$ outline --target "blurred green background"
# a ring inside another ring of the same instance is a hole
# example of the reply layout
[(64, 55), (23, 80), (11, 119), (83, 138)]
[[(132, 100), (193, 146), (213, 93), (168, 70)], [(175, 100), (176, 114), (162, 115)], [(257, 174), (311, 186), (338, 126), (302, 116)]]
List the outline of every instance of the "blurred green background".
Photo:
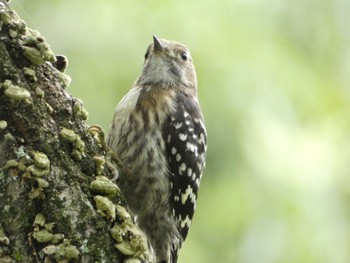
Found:
[(350, 1), (346, 0), (217, 0), (137, 1), (35, 0), (13, 0), (11, 4), (31, 28), (39, 30), (57, 54), (65, 54), (69, 60), (68, 74), (74, 79), (67, 91), (81, 99), (89, 113), (88, 124), (99, 124), (107, 131), (116, 105), (141, 72), (145, 50), (152, 41), (152, 35), (181, 42), (188, 46), (194, 59), (199, 81), (199, 97), (206, 121), (209, 139), (207, 166), (203, 179), (196, 213), (189, 236), (181, 251), (179, 263), (304, 263), (350, 263), (350, 142), (349, 138), (350, 126)]

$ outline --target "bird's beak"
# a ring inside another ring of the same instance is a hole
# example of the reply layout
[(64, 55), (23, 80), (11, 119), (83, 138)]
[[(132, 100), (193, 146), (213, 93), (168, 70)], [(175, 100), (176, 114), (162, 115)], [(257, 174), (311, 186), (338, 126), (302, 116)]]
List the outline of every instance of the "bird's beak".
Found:
[(154, 51), (159, 52), (161, 52), (163, 49), (163, 47), (160, 40), (154, 35), (153, 34), (154, 47)]

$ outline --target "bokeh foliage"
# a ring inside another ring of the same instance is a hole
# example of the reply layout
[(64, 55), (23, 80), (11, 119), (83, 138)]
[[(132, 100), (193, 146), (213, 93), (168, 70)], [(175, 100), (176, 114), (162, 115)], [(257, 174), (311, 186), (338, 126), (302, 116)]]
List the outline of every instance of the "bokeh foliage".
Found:
[(56, 53), (65, 54), (69, 60), (68, 74), (74, 79), (68, 91), (83, 101), (90, 114), (89, 123), (101, 125), (107, 131), (115, 106), (132, 84), (141, 71), (144, 53), (154, 34), (162, 38), (172, 39), (184, 43), (189, 47), (194, 58), (199, 80), (199, 95), (209, 134), (209, 152), (197, 210), (192, 228), (180, 256), (180, 262), (201, 263), (223, 262), (262, 263), (337, 263), (350, 262), (350, 173), (350, 124), (349, 120), (350, 104), (350, 2), (346, 0), (271, 1), (265, 0), (142, 1), (24, 0), (13, 0), (12, 5), (31, 28), (38, 29), (46, 38)]

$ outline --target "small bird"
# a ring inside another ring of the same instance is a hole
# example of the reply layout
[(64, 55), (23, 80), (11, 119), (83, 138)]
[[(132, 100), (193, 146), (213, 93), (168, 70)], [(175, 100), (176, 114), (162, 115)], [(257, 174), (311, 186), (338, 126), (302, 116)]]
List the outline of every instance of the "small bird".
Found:
[(135, 82), (133, 86), (117, 106), (113, 118), (107, 140), (107, 144), (115, 153), (129, 172), (119, 176), (118, 183), (131, 211), (135, 216), (137, 224), (147, 237), (148, 243), (157, 263), (176, 263), (179, 250), (188, 233), (195, 209), (198, 191), (204, 167), (207, 147), (207, 136), (202, 114), (197, 97), (197, 78), (190, 53), (184, 45), (153, 36), (153, 43), (147, 48), (142, 74)]

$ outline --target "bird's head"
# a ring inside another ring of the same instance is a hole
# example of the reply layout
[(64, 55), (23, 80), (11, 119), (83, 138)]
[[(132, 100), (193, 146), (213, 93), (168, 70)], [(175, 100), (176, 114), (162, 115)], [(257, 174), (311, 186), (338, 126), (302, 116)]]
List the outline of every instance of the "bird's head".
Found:
[(142, 74), (139, 78), (137, 83), (140, 85), (153, 85), (160, 86), (165, 88), (175, 86), (196, 89), (197, 83), (196, 73), (195, 71), (190, 53), (186, 47), (180, 43), (163, 39), (159, 39), (155, 36), (153, 36), (153, 43), (148, 48), (145, 54), (145, 59)]

